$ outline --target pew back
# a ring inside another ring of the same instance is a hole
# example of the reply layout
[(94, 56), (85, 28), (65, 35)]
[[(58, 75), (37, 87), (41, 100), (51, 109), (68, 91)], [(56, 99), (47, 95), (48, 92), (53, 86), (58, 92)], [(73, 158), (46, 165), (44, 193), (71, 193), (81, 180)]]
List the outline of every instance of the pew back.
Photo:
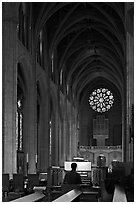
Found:
[(8, 192), (9, 190), (9, 174), (2, 174), (2, 191), (4, 192)]
[(39, 186), (39, 176), (36, 174), (28, 174), (28, 187), (29, 189), (33, 189), (35, 185), (36, 186)]
[(15, 192), (23, 192), (24, 190), (24, 178), (23, 174), (13, 174), (13, 188)]
[(12, 202), (37, 202), (44, 198), (46, 196), (41, 192), (36, 192), (27, 196), (22, 197), (11, 201)]
[(81, 191), (77, 189), (74, 189), (70, 191), (61, 196), (55, 200), (51, 202), (71, 202), (82, 194), (82, 192)]

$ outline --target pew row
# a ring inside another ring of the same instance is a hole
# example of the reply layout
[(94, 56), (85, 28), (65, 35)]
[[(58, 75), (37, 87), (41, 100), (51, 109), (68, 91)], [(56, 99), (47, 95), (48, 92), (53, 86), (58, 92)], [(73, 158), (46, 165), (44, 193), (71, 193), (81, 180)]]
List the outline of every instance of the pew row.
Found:
[(45, 195), (41, 192), (36, 192), (34, 193), (23, 197), (10, 201), (11, 202), (37, 202), (45, 197)]
[(123, 188), (117, 185), (115, 185), (115, 189), (113, 198), (113, 202), (127, 202), (127, 200), (125, 192)]
[(11, 202), (37, 202), (44, 198), (45, 196), (43, 193), (43, 191), (47, 190), (46, 189), (46, 187), (34, 187), (33, 189), (35, 192), (31, 194), (17, 199), (10, 201)]
[(78, 190), (79, 189), (74, 189), (61, 196), (53, 201), (51, 202), (71, 202), (82, 194), (82, 191)]

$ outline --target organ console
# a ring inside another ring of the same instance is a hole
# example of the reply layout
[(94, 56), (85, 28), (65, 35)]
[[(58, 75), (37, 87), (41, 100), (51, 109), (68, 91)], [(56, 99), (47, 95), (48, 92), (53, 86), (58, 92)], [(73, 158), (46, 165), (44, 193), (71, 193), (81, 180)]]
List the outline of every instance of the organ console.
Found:
[[(86, 162), (82, 161), (80, 162), (76, 162), (77, 166), (77, 167), (76, 171), (80, 174), (82, 182), (82, 184), (86, 184), (91, 185), (91, 162)], [(68, 162), (70, 161), (65, 161), (64, 166), (65, 173), (66, 172), (71, 171), (71, 164), (76, 161)]]

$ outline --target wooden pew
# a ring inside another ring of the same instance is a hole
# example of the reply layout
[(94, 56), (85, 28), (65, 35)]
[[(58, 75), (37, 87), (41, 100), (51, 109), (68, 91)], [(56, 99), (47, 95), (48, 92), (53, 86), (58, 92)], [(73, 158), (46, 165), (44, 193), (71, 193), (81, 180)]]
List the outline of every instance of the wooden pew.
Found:
[(35, 174), (28, 174), (28, 189), (31, 193), (32, 191), (35, 186), (39, 186), (39, 175)]
[(8, 192), (9, 190), (9, 174), (2, 174), (2, 191), (4, 192)]
[(77, 189), (74, 189), (70, 191), (61, 196), (53, 201), (51, 202), (71, 202), (82, 194), (82, 191), (81, 191)]
[(101, 188), (97, 186), (97, 187), (84, 184), (81, 184), (81, 188), (80, 188), (82, 192), (82, 196), (81, 194), (80, 199), (81, 203), (82, 201), (85, 202), (97, 202), (99, 201)]
[(82, 194), (80, 198), (80, 201), (83, 202), (98, 202), (99, 200), (99, 193), (94, 191), (95, 192), (91, 191), (86, 191), (82, 192)]
[(13, 186), (14, 192), (23, 192), (24, 190), (24, 178), (23, 174), (13, 174)]
[(24, 190), (24, 178), (23, 174), (13, 174), (13, 191), (10, 191), (8, 194), (8, 199), (9, 201), (14, 200), (20, 198), (25, 195)]
[(9, 174), (2, 174), (2, 201), (5, 202), (6, 202), (8, 196), (9, 188)]
[(27, 196), (22, 197), (15, 200), (9, 201), (12, 202), (37, 202), (45, 197), (45, 195), (41, 192), (36, 192)]
[(46, 188), (47, 187), (35, 187), (32, 189), (36, 192), (29, 195), (23, 197), (10, 201), (11, 202), (37, 202), (44, 198), (45, 196), (43, 193), (44, 190), (45, 192)]
[(127, 200), (125, 192), (123, 188), (117, 185), (115, 185), (115, 189), (113, 198), (113, 202), (127, 202)]

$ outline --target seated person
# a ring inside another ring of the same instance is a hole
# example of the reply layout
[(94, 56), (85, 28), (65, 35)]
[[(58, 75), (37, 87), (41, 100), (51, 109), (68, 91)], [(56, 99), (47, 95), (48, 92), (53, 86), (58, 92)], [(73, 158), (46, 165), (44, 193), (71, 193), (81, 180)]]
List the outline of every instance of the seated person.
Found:
[[(66, 174), (64, 178), (63, 184), (62, 187), (62, 192), (63, 194), (71, 190), (77, 188), (75, 189), (80, 188), (80, 184), (82, 183), (81, 180), (80, 174), (76, 172), (77, 165), (76, 163), (72, 163), (71, 166), (71, 171), (67, 173)], [(79, 202), (80, 198), (81, 197), (76, 197), (78, 198), (74, 199), (74, 202)]]
[(76, 171), (77, 165), (76, 163), (72, 163), (71, 166), (72, 170), (65, 175), (64, 182), (62, 183), (67, 184), (81, 184), (82, 183), (81, 180), (80, 173), (79, 175)]

